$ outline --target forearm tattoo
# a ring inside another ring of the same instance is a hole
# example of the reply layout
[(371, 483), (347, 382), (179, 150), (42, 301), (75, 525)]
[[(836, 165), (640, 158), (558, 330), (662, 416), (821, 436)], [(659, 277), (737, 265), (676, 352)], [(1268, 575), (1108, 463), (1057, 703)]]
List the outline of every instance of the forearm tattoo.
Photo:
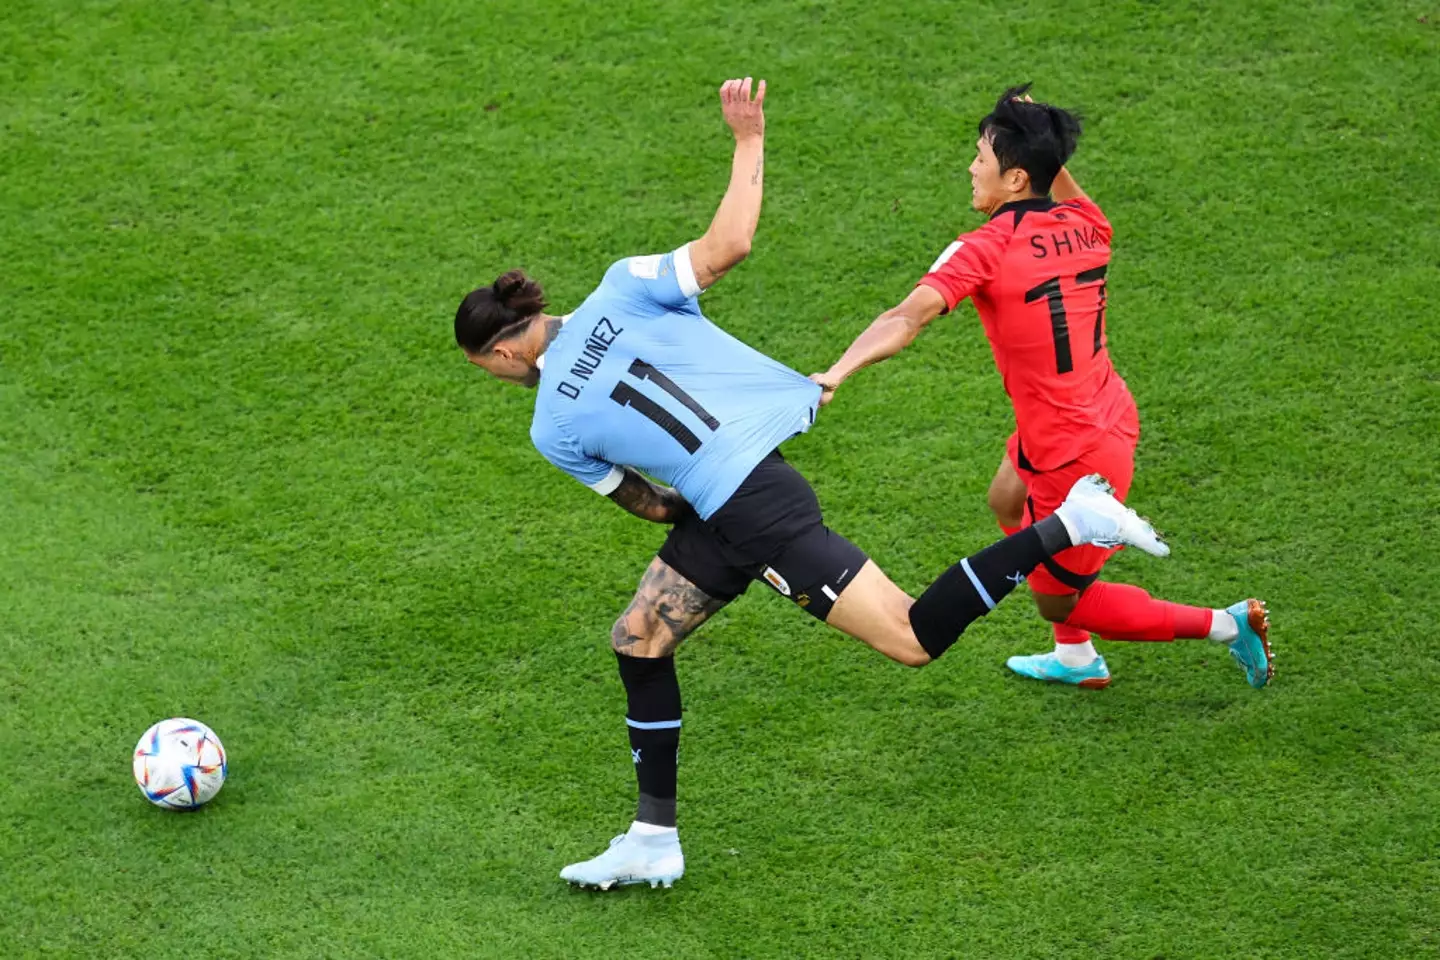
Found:
[(657, 557), (651, 564), (644, 575), (633, 599), (612, 630), (612, 647), (618, 652), (631, 655), (671, 656), (687, 636), (725, 605), (726, 601), (711, 597)]
[(672, 523), (678, 518), (685, 505), (683, 498), (673, 489), (666, 487), (658, 487), (632, 469), (627, 467), (620, 485), (607, 496), (635, 516), (657, 523)]

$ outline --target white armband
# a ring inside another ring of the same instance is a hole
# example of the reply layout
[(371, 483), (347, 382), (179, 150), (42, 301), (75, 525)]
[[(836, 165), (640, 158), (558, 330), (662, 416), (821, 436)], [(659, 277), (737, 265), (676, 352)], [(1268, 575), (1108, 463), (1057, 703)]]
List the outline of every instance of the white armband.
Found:
[(697, 280), (694, 272), (690, 254), (690, 243), (674, 251), (674, 262), (676, 277), (680, 290), (684, 296), (692, 298), (703, 292)]
[(612, 465), (610, 473), (600, 481), (588, 485), (591, 489), (603, 496), (607, 496), (615, 491), (621, 483), (624, 477), (624, 471), (621, 467)]

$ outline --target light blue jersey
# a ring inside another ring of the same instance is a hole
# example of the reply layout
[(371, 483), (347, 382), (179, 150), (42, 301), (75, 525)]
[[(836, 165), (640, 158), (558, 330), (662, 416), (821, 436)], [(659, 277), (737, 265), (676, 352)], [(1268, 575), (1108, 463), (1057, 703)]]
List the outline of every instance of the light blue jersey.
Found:
[(807, 430), (813, 421), (822, 389), (809, 379), (740, 342), (704, 318), (696, 300), (699, 292), (686, 246), (670, 254), (622, 259), (609, 267), (599, 287), (575, 310), (543, 356), (531, 437), (538, 450), (556, 466), (604, 495), (613, 491), (623, 478), (622, 466), (632, 466), (677, 489), (702, 518), (709, 518), (728, 500), (756, 465), (783, 441)]

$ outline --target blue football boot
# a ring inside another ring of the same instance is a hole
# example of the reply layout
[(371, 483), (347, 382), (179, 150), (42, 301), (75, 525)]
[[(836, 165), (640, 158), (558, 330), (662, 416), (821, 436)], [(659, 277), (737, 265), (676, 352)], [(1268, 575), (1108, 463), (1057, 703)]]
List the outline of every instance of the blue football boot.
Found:
[(1267, 686), (1274, 677), (1274, 659), (1268, 639), (1269, 619), (1267, 606), (1261, 601), (1253, 598), (1240, 601), (1227, 608), (1226, 612), (1234, 618), (1238, 629), (1238, 636), (1228, 644), (1231, 656), (1244, 668), (1249, 685), (1258, 689)]
[(1005, 665), (1015, 673), (1025, 677), (1050, 682), (1071, 684), (1090, 689), (1104, 688), (1112, 681), (1103, 657), (1098, 655), (1090, 663), (1080, 667), (1071, 667), (1063, 664), (1054, 651), (1045, 654), (1009, 657)]

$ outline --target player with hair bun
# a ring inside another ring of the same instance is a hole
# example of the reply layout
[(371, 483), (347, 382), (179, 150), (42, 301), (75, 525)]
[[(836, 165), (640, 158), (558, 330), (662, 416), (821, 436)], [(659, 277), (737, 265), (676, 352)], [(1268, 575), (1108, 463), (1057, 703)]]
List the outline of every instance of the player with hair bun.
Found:
[(822, 392), (811, 380), (730, 336), (703, 316), (697, 297), (747, 256), (758, 221), (763, 187), (764, 80), (755, 88), (747, 77), (721, 86), (722, 112), (736, 140), (730, 185), (705, 235), (666, 254), (622, 258), (611, 265), (597, 288), (568, 316), (550, 315), (540, 284), (516, 270), (466, 295), (455, 316), (455, 337), (467, 360), (501, 379), (537, 389), (530, 439), (552, 464), (642, 519), (674, 525), (609, 636), (627, 696), (626, 724), (639, 791), (635, 818), (628, 830), (596, 857), (563, 868), (563, 880), (600, 889), (631, 883), (670, 884), (684, 872), (676, 823), (677, 761), (682, 706), (673, 657), (683, 639), (757, 580), (829, 625), (908, 666), (922, 666), (941, 656), (973, 621), (986, 614), (1046, 557), (1079, 544), (1126, 542), (1163, 557), (1169, 549), (1095, 477), (1077, 478), (1054, 514), (961, 560), (942, 573), (917, 601), (898, 588), (860, 548), (826, 526), (814, 489), (778, 452), (782, 442), (811, 428)]

